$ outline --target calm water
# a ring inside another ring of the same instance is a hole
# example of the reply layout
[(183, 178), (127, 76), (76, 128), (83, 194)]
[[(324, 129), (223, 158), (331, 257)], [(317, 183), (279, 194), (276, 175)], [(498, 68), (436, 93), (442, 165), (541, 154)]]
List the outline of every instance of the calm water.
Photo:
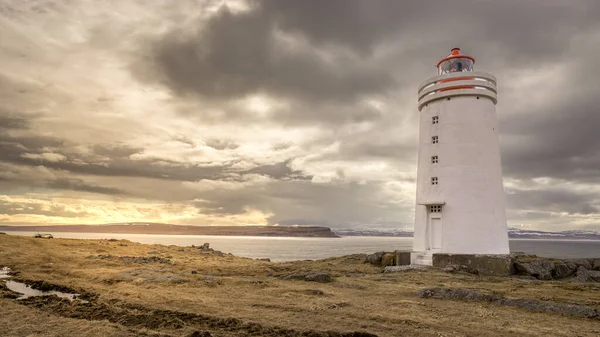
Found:
[[(324, 258), (359, 253), (372, 253), (378, 251), (410, 250), (412, 246), (412, 238), (392, 237), (359, 237), (327, 238), (252, 237), (246, 236), (212, 236), (178, 235), (128, 234), (84, 233), (52, 233), (55, 237), (85, 239), (123, 239), (146, 244), (157, 244), (182, 246), (201, 245), (208, 242), (213, 249), (240, 256), (252, 258), (269, 258), (273, 261), (286, 261)], [(529, 240), (519, 239), (510, 241), (511, 251), (515, 251), (535, 254), (541, 256), (563, 258), (600, 257), (600, 241), (568, 240)], [(34, 236), (35, 232), (6, 232), (12, 235)]]

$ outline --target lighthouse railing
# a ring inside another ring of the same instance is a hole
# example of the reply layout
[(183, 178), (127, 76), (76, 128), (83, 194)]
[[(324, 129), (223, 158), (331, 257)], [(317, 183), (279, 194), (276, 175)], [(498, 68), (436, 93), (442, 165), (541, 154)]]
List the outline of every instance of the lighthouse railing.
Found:
[(433, 77), (420, 84), (418, 90), (418, 105), (419, 111), (426, 105), (435, 100), (457, 96), (474, 96), (488, 98), (495, 104), (497, 103), (497, 93), (496, 78), (490, 74), (482, 72), (454, 72)]

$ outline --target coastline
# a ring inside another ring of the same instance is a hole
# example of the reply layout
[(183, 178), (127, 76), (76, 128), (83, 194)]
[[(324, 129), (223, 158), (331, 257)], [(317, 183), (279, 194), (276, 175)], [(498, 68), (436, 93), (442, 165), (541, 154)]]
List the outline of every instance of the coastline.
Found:
[[(478, 336), (498, 335), (507, 336), (596, 336), (598, 331), (596, 318), (582, 318), (559, 313), (541, 313), (534, 310), (503, 305), (511, 300), (599, 309), (600, 297), (597, 283), (572, 283), (568, 281), (534, 281), (528, 278), (482, 276), (430, 268), (394, 273), (382, 273), (383, 268), (364, 263), (365, 254), (357, 254), (314, 261), (299, 261), (280, 263), (239, 257), (202, 248), (141, 244), (125, 240), (38, 239), (0, 234), (0, 265), (11, 268), (15, 280), (76, 292), (90, 303), (71, 302), (51, 296), (16, 301), (0, 282), (0, 305), (4, 307), (0, 322), (5, 335), (25, 335), (46, 330), (49, 335), (160, 336), (405, 336), (465, 335)], [(436, 288), (452, 294), (462, 289), (477, 289), (478, 293), (495, 295), (490, 302), (442, 298)], [(433, 289), (422, 296), (418, 294), (425, 289)]]
[(339, 238), (330, 228), (317, 226), (206, 226), (176, 225), (156, 223), (133, 223), (129, 224), (112, 224), (90, 225), (54, 225), (32, 226), (0, 226), (0, 232), (12, 231), (25, 232), (42, 232), (46, 233), (59, 232), (82, 233), (130, 234), (152, 234), (175, 235), (209, 235), (232, 236), (295, 237), (316, 237)]

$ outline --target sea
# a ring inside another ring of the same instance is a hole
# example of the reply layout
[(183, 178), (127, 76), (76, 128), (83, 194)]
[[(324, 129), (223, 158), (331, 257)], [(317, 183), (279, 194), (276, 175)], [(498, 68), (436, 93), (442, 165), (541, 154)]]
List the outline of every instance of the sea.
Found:
[[(280, 237), (184, 235), (131, 234), (80, 233), (56, 232), (51, 235), (60, 238), (91, 239), (122, 239), (145, 244), (157, 244), (182, 246), (201, 245), (208, 242), (211, 248), (238, 256), (253, 258), (268, 258), (272, 261), (279, 262), (301, 260), (312, 260), (361, 253), (373, 253), (379, 251), (410, 250), (412, 246), (412, 238), (405, 237), (352, 236), (337, 238), (314, 238)], [(600, 240), (557, 240), (535, 239), (510, 239), (509, 244), (512, 252), (523, 252), (545, 257), (560, 258), (600, 258)], [(10, 235), (34, 236), (36, 232), (5, 232)]]

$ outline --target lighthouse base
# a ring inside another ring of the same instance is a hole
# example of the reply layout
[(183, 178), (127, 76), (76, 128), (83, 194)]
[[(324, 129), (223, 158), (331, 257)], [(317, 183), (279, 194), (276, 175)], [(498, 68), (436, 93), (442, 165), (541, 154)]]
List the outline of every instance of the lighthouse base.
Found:
[(434, 251), (432, 250), (428, 250), (424, 251), (412, 251), (410, 255), (412, 265), (421, 265), (432, 266), (433, 264), (433, 257)]
[(432, 255), (432, 265), (435, 267), (443, 268), (450, 265), (461, 266), (465, 266), (481, 275), (502, 276), (507, 276), (515, 273), (514, 266), (514, 257), (509, 254), (457, 254), (437, 253)]

